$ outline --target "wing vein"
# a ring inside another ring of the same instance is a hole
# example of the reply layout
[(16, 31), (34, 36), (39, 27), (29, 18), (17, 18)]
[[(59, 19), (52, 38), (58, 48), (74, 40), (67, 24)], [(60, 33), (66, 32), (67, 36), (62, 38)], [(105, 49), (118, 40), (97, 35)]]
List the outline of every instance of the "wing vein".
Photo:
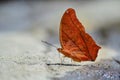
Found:
[[(70, 18), (72, 22), (75, 26), (80, 31), (80, 35), (86, 47), (86, 49), (89, 54), (88, 55), (89, 55), (89, 57), (92, 59), (92, 57), (89, 51), (89, 50), (85, 41), (84, 36), (81, 33), (80, 29), (76, 25), (74, 22), (72, 18), (69, 14)], [(77, 19), (77, 21), (80, 21), (76, 18)], [(76, 17), (76, 16), (75, 16)], [(82, 25), (82, 24), (81, 25)], [(86, 33), (85, 34), (86, 34)]]
[(81, 51), (81, 50), (77, 44), (76, 45), (75, 41), (73, 41), (63, 30), (63, 32), (69, 39), (70, 40), (74, 43), (76, 47), (78, 47), (80, 51)]

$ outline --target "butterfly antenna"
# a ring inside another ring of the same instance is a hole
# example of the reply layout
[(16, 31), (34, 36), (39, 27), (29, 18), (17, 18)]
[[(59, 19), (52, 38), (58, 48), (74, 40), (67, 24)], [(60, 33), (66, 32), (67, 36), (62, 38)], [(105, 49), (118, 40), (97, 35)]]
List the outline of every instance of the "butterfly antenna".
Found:
[(40, 41), (46, 44), (56, 48), (57, 50), (57, 47), (56, 46), (52, 44), (47, 42), (48, 41)]

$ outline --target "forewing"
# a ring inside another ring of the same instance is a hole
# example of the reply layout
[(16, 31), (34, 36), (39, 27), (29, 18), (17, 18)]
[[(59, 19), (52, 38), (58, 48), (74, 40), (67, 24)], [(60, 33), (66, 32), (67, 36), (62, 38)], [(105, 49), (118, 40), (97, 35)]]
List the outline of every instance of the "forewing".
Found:
[(100, 47), (96, 45), (94, 41), (91, 36), (86, 33), (84, 28), (77, 18), (74, 10), (70, 8), (69, 8), (64, 14), (61, 20), (60, 27), (60, 40), (62, 48), (67, 50), (74, 51), (80, 51), (81, 54), (81, 52), (85, 54), (84, 55), (88, 57), (92, 60), (96, 60), (95, 59), (97, 55), (97, 53)]

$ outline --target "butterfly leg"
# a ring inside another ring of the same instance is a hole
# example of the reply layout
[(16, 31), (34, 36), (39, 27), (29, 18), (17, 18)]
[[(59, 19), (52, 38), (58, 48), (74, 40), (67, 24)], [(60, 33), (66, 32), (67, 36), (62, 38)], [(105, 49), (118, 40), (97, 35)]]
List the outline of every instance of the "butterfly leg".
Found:
[(61, 64), (65, 63), (64, 62), (65, 56), (63, 56), (59, 59), (61, 59)]
[(60, 64), (63, 64), (65, 56), (61, 56), (61, 54), (59, 54)]
[(75, 63), (75, 61), (71, 59), (71, 64), (74, 65)]

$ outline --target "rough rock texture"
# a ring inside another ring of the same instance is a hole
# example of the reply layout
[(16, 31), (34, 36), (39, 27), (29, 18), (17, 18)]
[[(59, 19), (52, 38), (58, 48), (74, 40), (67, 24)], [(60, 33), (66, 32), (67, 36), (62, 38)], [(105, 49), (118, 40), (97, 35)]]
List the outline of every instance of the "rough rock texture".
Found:
[(28, 34), (24, 33), (1, 33), (0, 36), (0, 69), (0, 80), (69, 80), (87, 80), (85, 79), (94, 80), (120, 80), (120, 64), (113, 60), (112, 58), (116, 58), (117, 53), (116, 53), (110, 49), (107, 49), (104, 47), (103, 46), (96, 61), (94, 62), (80, 62), (82, 63), (71, 62), (71, 60), (67, 58), (66, 57), (60, 66), (60, 64), (61, 60), (58, 53), (55, 48), (45, 46), (45, 45), (46, 44), (42, 43), (31, 35), (27, 33)]

